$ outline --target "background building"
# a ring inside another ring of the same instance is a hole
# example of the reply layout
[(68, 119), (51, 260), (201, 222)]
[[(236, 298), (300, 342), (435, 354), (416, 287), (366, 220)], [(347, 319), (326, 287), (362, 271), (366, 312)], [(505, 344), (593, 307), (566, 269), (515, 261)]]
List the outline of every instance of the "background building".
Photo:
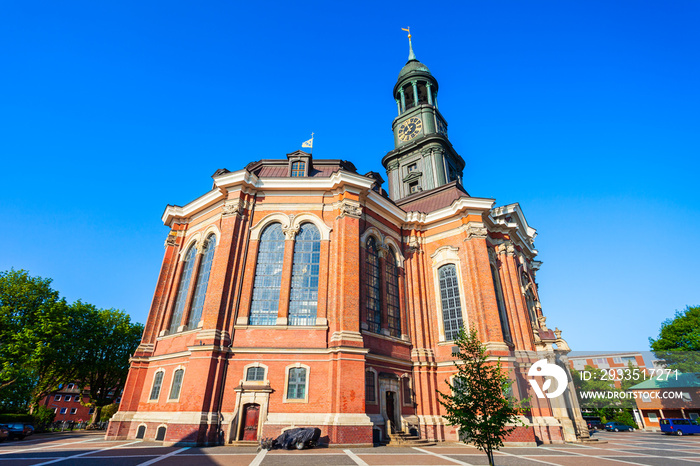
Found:
[[(459, 434), (443, 420), (437, 392), (450, 390), (447, 381), (454, 375), (453, 340), (461, 327), (475, 329), (493, 356), (499, 356), (514, 380), (513, 396), (531, 399), (531, 410), (507, 441), (520, 443), (559, 442), (589, 435), (572, 388), (556, 399), (537, 399), (527, 379), (527, 368), (545, 352), (550, 359), (566, 369), (568, 348), (558, 329), (547, 329), (534, 278), (541, 263), (536, 260), (535, 229), (529, 226), (518, 204), (496, 207), (494, 199), (471, 197), (461, 183), (465, 162), (449, 141), (446, 121), (438, 109), (438, 83), (425, 65), (417, 60), (412, 49), (393, 90), (398, 115), (393, 122), (395, 148), (381, 159), (388, 178), (388, 194), (382, 187), (383, 177), (372, 171), (361, 176), (350, 161), (314, 159), (310, 153), (297, 151), (280, 160), (259, 160), (238, 171), (216, 170), (212, 190), (184, 206), (168, 206), (162, 219), (171, 229), (142, 343), (133, 358), (120, 409), (110, 423), (107, 438), (153, 438), (167, 442), (208, 444), (257, 440), (296, 426), (321, 427), (323, 441), (333, 444), (371, 444), (395, 430), (414, 431), (427, 439), (456, 440)], [(357, 116), (347, 118), (349, 142), (359, 144), (361, 131)]]

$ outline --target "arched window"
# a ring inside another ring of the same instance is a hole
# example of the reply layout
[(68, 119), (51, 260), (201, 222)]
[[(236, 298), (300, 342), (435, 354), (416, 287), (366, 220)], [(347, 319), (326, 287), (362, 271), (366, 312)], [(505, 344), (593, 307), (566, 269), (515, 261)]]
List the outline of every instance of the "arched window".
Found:
[(170, 400), (175, 400), (179, 399), (184, 373), (184, 369), (178, 369), (174, 371), (173, 380), (169, 397)]
[(293, 177), (304, 177), (305, 175), (305, 162), (293, 162), (292, 164), (291, 175)]
[(303, 223), (296, 237), (294, 248), (294, 255), (292, 271), (291, 288), (288, 325), (314, 325), (316, 321), (317, 311), (320, 252), (320, 241), (321, 237), (318, 228), (311, 223)]
[(152, 388), (149, 399), (152, 400), (158, 400), (160, 393), (161, 388), (164, 374), (164, 370), (160, 370), (155, 373)]
[(390, 248), (388, 256), (385, 261), (386, 278), (386, 291), (388, 319), (387, 323), (390, 336), (399, 338), (401, 334), (400, 304), (399, 291), (398, 271), (399, 271), (394, 250)]
[(405, 106), (406, 110), (412, 108), (417, 105), (416, 104), (414, 98), (413, 86), (409, 83), (403, 87), (405, 103)]
[(185, 304), (187, 300), (187, 295), (194, 266), (196, 250), (195, 246), (193, 244), (187, 252), (183, 266), (183, 270), (178, 288), (178, 291), (169, 330), (170, 333), (175, 333), (180, 325), (184, 310)]
[(275, 325), (277, 319), (282, 273), (285, 239), (281, 224), (273, 223), (265, 228), (260, 239), (250, 317), (250, 325)]
[(366, 288), (367, 302), (366, 306), (367, 316), (367, 322), (369, 331), (376, 333), (380, 333), (381, 325), (381, 303), (379, 258), (375, 238), (371, 236), (367, 239), (366, 248)]
[(453, 264), (446, 264), (438, 269), (442, 310), (443, 317), (445, 340), (450, 341), (456, 338), (463, 326), (462, 314), (456, 266)]
[(512, 343), (512, 338), (505, 306), (501, 284), (499, 275), (494, 265), (491, 265), (491, 269), (494, 285), (501, 326), (504, 340)]
[(198, 273), (191, 312), (188, 324), (188, 328), (196, 328), (201, 318), (209, 278), (213, 260), (216, 243), (216, 237), (212, 234), (206, 239), (204, 249), (202, 261)]

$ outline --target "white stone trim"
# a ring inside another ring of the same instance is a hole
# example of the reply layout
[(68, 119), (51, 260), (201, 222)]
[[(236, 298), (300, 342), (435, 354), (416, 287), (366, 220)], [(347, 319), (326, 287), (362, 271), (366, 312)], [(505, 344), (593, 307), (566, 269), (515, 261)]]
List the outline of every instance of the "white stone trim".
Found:
[(276, 212), (267, 215), (260, 220), (256, 225), (251, 228), (250, 233), (250, 240), (259, 240), (263, 230), (269, 225), (273, 223), (281, 223), (282, 229), (289, 229), (291, 221), (289, 215), (281, 212)]
[[(265, 386), (269, 385), (268, 370), (268, 366), (257, 361), (252, 363), (245, 365), (243, 369), (243, 376), (240, 383), (253, 384), (260, 384), (261, 386)], [(263, 367), (264, 371), (263, 381), (247, 381), (247, 370), (252, 367)]]
[(293, 229), (298, 228), (304, 223), (311, 223), (317, 227), (320, 233), (322, 241), (330, 240), (330, 233), (332, 230), (322, 219), (315, 215), (310, 213), (304, 213), (293, 216), (293, 221), (291, 227)]

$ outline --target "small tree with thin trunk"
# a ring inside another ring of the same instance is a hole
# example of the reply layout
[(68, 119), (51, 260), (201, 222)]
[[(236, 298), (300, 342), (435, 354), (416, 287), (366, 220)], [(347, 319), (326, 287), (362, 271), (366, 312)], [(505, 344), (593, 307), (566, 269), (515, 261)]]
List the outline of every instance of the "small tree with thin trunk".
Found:
[(446, 412), (445, 418), (450, 424), (458, 427), (461, 439), (472, 444), (487, 455), (489, 464), (493, 466), (493, 451), (503, 446), (503, 438), (513, 431), (518, 424), (523, 425), (518, 416), (526, 407), (527, 400), (516, 401), (509, 395), (512, 382), (501, 367), (500, 360), (488, 362), (485, 348), (478, 339), (476, 330), (472, 330), (467, 334), (463, 329), (455, 341), (458, 351), (452, 355), (458, 359), (454, 362), (458, 372), (454, 377), (452, 382), (446, 381), (452, 393), (443, 393), (439, 391), (440, 401)]

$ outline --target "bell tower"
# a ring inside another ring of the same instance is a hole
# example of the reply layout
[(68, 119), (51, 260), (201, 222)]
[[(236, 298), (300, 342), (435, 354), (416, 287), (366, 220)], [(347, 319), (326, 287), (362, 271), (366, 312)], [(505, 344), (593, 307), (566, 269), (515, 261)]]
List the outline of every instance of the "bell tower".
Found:
[(425, 65), (418, 61), (412, 47), (411, 36), (409, 32), (409, 54), (407, 62), (400, 72), (393, 93), (397, 105), (398, 115), (394, 120), (392, 126), (395, 148), (383, 157), (382, 163), (387, 171), (390, 198), (396, 201), (421, 192), (431, 190), (456, 180), (461, 183), (465, 161), (456, 153), (447, 137), (447, 122), (438, 110), (438, 83)]

